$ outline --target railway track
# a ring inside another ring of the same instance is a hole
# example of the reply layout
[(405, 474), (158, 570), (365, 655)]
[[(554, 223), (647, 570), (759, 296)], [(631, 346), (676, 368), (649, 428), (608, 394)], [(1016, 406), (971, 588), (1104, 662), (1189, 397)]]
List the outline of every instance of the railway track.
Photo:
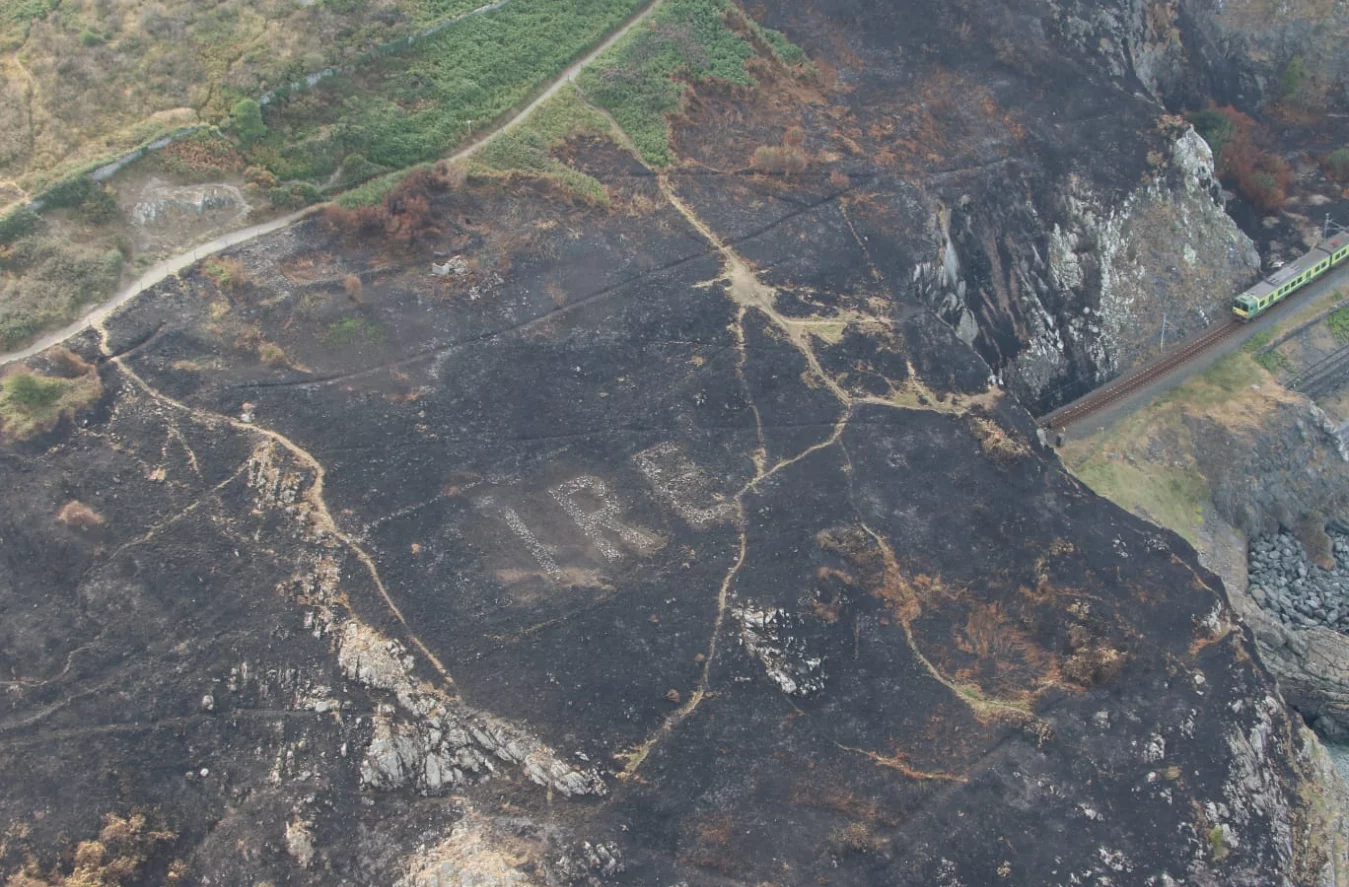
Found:
[(1288, 387), (1302, 393), (1311, 398), (1315, 398), (1327, 394), (1346, 381), (1349, 376), (1349, 345), (1338, 349), (1313, 365), (1304, 370), (1288, 382)]
[(1070, 425), (1137, 392), (1243, 329), (1245, 325), (1234, 318), (1230, 318), (1185, 341), (1181, 345), (1149, 364), (1125, 376), (1116, 379), (1078, 400), (1044, 416), (1039, 421), (1042, 426), (1061, 432)]

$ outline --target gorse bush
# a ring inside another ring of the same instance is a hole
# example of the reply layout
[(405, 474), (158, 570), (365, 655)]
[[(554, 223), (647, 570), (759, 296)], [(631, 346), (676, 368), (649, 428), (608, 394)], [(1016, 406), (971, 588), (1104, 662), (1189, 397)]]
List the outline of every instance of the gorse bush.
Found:
[(0, 217), (0, 246), (10, 244), (22, 237), (36, 231), (42, 224), (41, 216), (24, 207), (20, 207)]
[(69, 385), (64, 380), (43, 378), (30, 373), (16, 373), (3, 380), (3, 393), (8, 403), (29, 412), (34, 412), (50, 407), (60, 400)]
[(1279, 87), (1279, 96), (1281, 100), (1295, 106), (1304, 104), (1308, 99), (1309, 80), (1306, 62), (1304, 57), (1300, 55), (1294, 55), (1287, 62), (1280, 76)]
[(267, 128), (263, 120), (261, 107), (255, 99), (245, 98), (236, 102), (231, 111), (231, 126), (245, 144), (259, 140), (267, 134)]
[(1220, 164), (1224, 150), (1236, 133), (1235, 125), (1227, 116), (1215, 109), (1207, 109), (1188, 115), (1188, 120), (1209, 145), (1213, 154), (1215, 166)]

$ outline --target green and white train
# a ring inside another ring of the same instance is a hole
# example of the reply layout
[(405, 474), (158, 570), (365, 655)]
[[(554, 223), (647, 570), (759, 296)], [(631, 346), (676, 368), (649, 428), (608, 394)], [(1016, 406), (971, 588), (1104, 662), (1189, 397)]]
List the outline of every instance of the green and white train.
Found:
[(1349, 232), (1343, 232), (1327, 240), (1302, 257), (1284, 266), (1235, 298), (1233, 313), (1240, 319), (1244, 321), (1260, 315), (1274, 305), (1342, 263), (1349, 258)]

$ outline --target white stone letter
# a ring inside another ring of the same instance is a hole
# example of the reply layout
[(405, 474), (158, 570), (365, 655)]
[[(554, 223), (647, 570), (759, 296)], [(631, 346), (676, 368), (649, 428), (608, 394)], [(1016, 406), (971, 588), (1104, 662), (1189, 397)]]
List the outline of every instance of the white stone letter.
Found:
[(562, 580), (562, 573), (551, 554), (526, 525), (515, 510), (508, 506), (498, 505), (493, 497), (484, 497), (476, 502), (476, 506), (482, 510), (490, 509), (498, 512), (507, 525), (522, 542), (548, 577), (555, 582)]
[[(600, 531), (608, 530), (633, 549), (644, 554), (658, 549), (662, 543), (659, 537), (645, 530), (623, 524), (617, 519), (620, 512), (619, 505), (602, 479), (591, 476), (581, 476), (553, 488), (550, 493), (607, 560), (614, 561), (621, 557), (620, 550)], [(576, 500), (577, 493), (585, 492), (599, 501), (601, 506), (589, 511)]]
[(664, 442), (637, 454), (633, 458), (639, 469), (659, 495), (685, 520), (697, 529), (705, 529), (711, 525), (733, 519), (737, 510), (733, 502), (727, 501), (714, 502), (710, 507), (699, 507), (692, 502), (694, 495), (705, 497), (706, 491), (705, 477), (697, 465), (684, 455), (674, 443)]

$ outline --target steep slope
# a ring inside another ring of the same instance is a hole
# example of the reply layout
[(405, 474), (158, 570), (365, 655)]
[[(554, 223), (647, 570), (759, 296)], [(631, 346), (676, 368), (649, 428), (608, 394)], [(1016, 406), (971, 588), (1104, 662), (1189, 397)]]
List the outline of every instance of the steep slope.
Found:
[[(599, 84), (644, 85), (666, 51), (745, 70), (733, 79), (694, 76), (668, 132), (669, 166), (636, 159), (652, 147), (621, 91), (576, 86), (595, 105), (584, 126), (524, 132), (470, 174), (444, 168), (413, 174), (380, 205), (317, 217), (239, 249), (163, 283), (29, 371), (51, 378), (7, 387), (4, 408), (34, 414), (0, 444), (4, 706), (0, 719), (4, 875), (52, 884), (79, 877), (188, 883), (611, 884), (1315, 884), (1345, 865), (1338, 823), (1314, 780), (1320, 752), (1282, 701), (1218, 582), (1184, 541), (1094, 496), (1038, 446), (1029, 414), (989, 378), (1004, 322), (1010, 368), (1035, 277), (1012, 259), (1048, 252), (1051, 228), (1015, 229), (1075, 193), (1126, 195), (1155, 186), (1155, 206), (1173, 206), (1189, 133), (1103, 83), (1086, 62), (1050, 62), (1065, 99), (1020, 90), (1040, 75), (1018, 72), (981, 91), (982, 54), (921, 50), (941, 22), (905, 26), (884, 3), (790, 12), (786, 33), (814, 52), (812, 68), (738, 14), (688, 0), (598, 66)], [(973, 348), (928, 308), (946, 267), (956, 296), (977, 307)], [(1054, 106), (1086, 108), (1109, 98), (1124, 110), (1103, 122), (1056, 126)], [(87, 403), (38, 407), (44, 391), (79, 387)], [(1166, 248), (1218, 251), (1186, 228)], [(982, 36), (1035, 22), (1014, 9)], [(605, 135), (605, 111), (631, 128)]]

